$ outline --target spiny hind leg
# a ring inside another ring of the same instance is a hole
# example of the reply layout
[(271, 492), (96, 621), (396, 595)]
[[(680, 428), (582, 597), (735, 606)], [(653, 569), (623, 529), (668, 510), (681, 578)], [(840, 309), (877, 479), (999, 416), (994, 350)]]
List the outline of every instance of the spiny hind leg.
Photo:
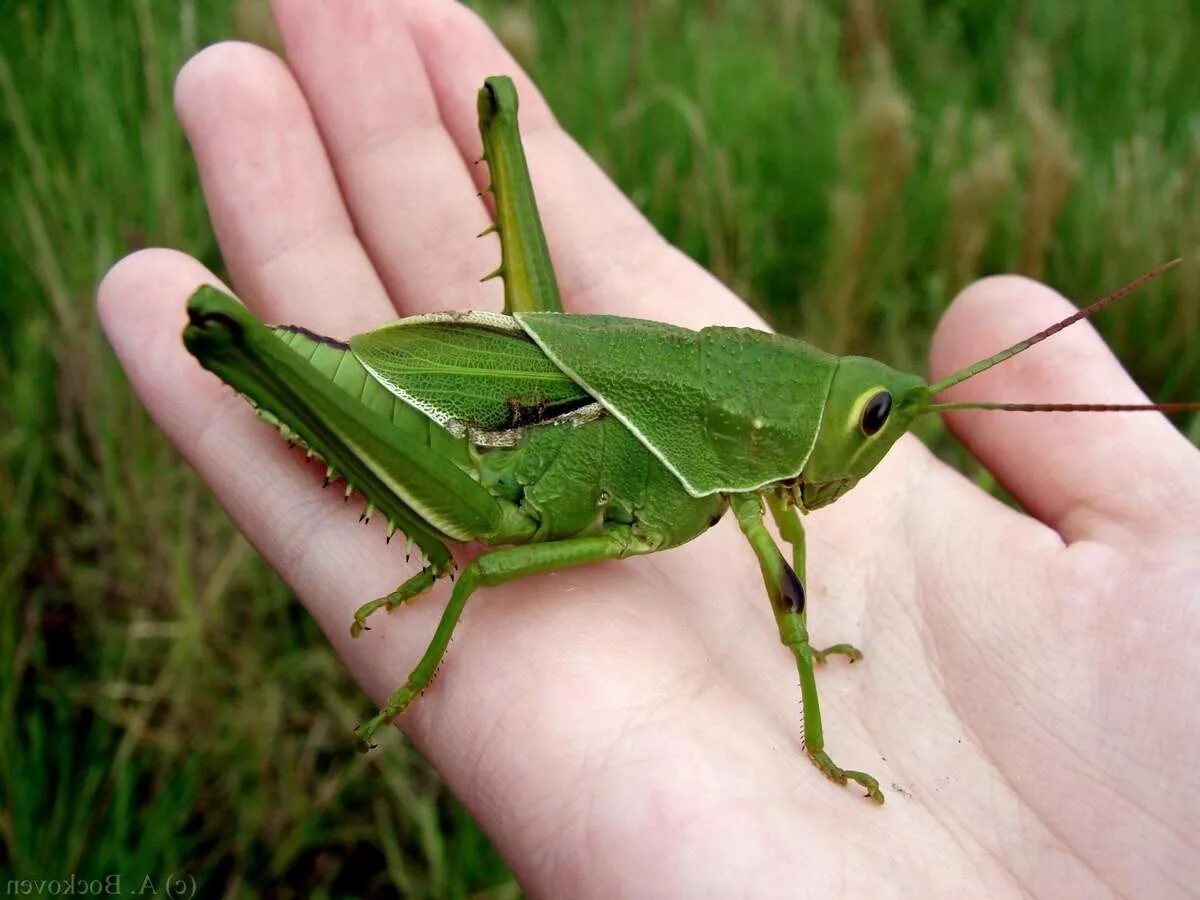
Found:
[(501, 265), (484, 278), (502, 277), (504, 285), (504, 312), (509, 315), (519, 311), (563, 311), (562, 302), (537, 206), (517, 122), (518, 101), (515, 86), (506, 75), (487, 78), (478, 96), (479, 125), (483, 144), (483, 158), (489, 166), (490, 182), (482, 193), (490, 192), (494, 195), (496, 214), (494, 224), (482, 233), (497, 232), (501, 245)]
[[(787, 505), (777, 494), (766, 494), (767, 503), (782, 539), (792, 546), (793, 568), (796, 573), (806, 572), (806, 548), (805, 533), (798, 514), (794, 506)], [(863, 656), (862, 652), (849, 643), (837, 643), (821, 650), (811, 649), (814, 661), (819, 664), (824, 664), (830, 655), (844, 655), (851, 663), (862, 660)]]
[[(788, 565), (763, 523), (761, 503), (756, 495), (744, 494), (731, 497), (731, 503), (740, 527), (757, 556), (776, 620), (781, 640), (793, 653), (799, 675), (803, 708), (803, 742), (808, 756), (821, 772), (836, 783), (843, 784), (853, 780), (865, 789), (868, 797), (877, 803), (884, 803), (884, 797), (875, 778), (864, 772), (842, 768), (835, 764), (824, 748), (823, 728), (813, 665), (817, 654), (810, 645), (806, 626), (805, 599), (801, 569), (799, 575)], [(803, 544), (802, 537), (799, 546), (799, 560), (803, 564)]]
[(526, 576), (628, 555), (630, 551), (629, 529), (621, 526), (602, 535), (504, 548), (484, 553), (465, 567), (455, 584), (450, 598), (428, 647), (402, 687), (395, 693), (377, 715), (356, 729), (355, 734), (364, 747), (370, 745), (371, 738), (378, 729), (402, 714), (416, 696), (428, 686), (440, 664), (467, 601), (478, 587), (497, 585)]

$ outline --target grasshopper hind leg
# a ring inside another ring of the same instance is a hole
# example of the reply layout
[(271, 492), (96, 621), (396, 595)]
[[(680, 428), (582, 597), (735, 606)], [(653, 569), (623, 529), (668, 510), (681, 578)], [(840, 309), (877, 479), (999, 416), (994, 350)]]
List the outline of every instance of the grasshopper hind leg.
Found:
[(501, 265), (486, 278), (501, 276), (504, 284), (504, 313), (510, 315), (518, 311), (563, 311), (563, 305), (538, 210), (517, 122), (518, 104), (515, 86), (507, 76), (488, 77), (479, 92), (477, 105), (484, 160), (489, 166), (490, 182), (485, 191), (494, 194), (496, 214), (494, 224), (483, 233), (497, 232), (501, 246)]

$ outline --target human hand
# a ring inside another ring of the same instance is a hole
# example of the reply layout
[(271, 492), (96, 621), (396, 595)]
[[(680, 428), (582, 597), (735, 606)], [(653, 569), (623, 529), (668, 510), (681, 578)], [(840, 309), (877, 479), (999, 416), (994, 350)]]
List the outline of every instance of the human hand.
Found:
[[(1157, 414), (1070, 416), (967, 412), (951, 424), (1035, 518), (1007, 509), (933, 458), (916, 440), (903, 440), (876, 472), (838, 503), (808, 517), (810, 622), (817, 645), (851, 640), (867, 652), (863, 664), (833, 662), (819, 672), (829, 752), (839, 764), (875, 773), (890, 800), (883, 810), (824, 780), (803, 756), (794, 661), (779, 641), (755, 561), (730, 518), (691, 545), (659, 555), (572, 570), (483, 591), (471, 602), (439, 677), (401, 723), (500, 848), (532, 895), (1046, 894), (1184, 893), (1199, 877), (1200, 773), (1192, 762), (1198, 657), (1185, 651), (1200, 639), (1200, 455)], [(280, 0), (274, 5), (292, 69), (263, 49), (231, 43), (204, 50), (180, 74), (175, 101), (200, 167), (215, 228), (238, 295), (262, 317), (344, 337), (398, 316), (445, 308), (501, 308), (498, 283), (477, 284), (499, 256), (494, 239), (472, 240), (491, 220), (481, 199), (473, 96), (487, 74), (517, 77), (525, 144), (567, 308), (701, 324), (761, 324), (734, 295), (664, 242), (557, 126), (533, 88), (473, 14), (448, 1), (360, 8)], [(99, 289), (103, 323), (145, 404), (267, 559), (284, 575), (374, 700), (383, 701), (404, 679), (432, 631), (446, 594), (438, 590), (352, 640), (347, 629), (359, 604), (393, 589), (411, 570), (352, 509), (317, 490), (322, 471), (304, 464), (248, 407), (186, 355), (180, 341), (186, 296), (214, 276), (182, 254), (152, 249), (118, 262)], [(959, 388), (959, 396), (1026, 400), (1138, 400), (1139, 392), (1084, 323)], [(934, 378), (1063, 316), (1066, 301), (1032, 281), (985, 280), (957, 300), (934, 339)]]

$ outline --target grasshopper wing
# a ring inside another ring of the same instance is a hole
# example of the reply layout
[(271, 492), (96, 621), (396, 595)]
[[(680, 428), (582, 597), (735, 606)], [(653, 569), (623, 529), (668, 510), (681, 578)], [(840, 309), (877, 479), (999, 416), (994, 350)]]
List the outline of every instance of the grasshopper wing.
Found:
[(356, 358), (387, 389), (455, 434), (498, 432), (540, 422), (595, 404), (595, 400), (551, 362), (511, 317), (487, 312), (441, 313), (407, 318), (350, 339), (350, 346)]
[(671, 470), (694, 497), (721, 492), (751, 491), (800, 474), (815, 442), (837, 358), (801, 342), (771, 333), (742, 328), (712, 327), (697, 332), (665, 324), (611, 316), (586, 316), (544, 312), (517, 312), (515, 318), (551, 360), (637, 435), (640, 441)]

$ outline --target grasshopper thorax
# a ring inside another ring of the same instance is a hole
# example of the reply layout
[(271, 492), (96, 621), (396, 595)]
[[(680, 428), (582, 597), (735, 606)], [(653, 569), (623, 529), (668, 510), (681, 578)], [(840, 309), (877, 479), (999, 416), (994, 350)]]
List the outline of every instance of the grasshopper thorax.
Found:
[(792, 488), (793, 497), (802, 508), (811, 510), (830, 504), (851, 488), (878, 464), (898, 438), (908, 430), (913, 420), (928, 403), (928, 386), (919, 376), (899, 371), (875, 360), (863, 357), (840, 358), (829, 389), (817, 438), (802, 472)]

